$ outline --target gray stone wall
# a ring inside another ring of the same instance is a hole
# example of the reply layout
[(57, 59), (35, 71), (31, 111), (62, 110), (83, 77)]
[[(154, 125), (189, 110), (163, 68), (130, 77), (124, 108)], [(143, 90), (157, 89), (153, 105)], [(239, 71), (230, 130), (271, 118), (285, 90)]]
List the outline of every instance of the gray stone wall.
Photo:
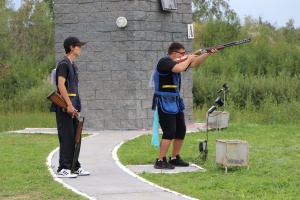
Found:
[[(162, 11), (161, 0), (54, 0), (55, 29), (55, 48), (57, 61), (64, 55), (63, 42), (66, 37), (73, 35), (77, 36), (80, 40), (89, 42), (83, 48), (82, 54), (75, 61), (79, 69), (79, 86), (83, 107), (82, 114), (85, 118), (85, 128), (92, 130), (102, 130), (107, 129), (122, 130), (151, 128), (153, 117), (152, 104), (153, 88), (148, 87), (151, 74), (159, 59), (167, 53), (168, 46), (173, 42), (179, 42), (183, 44), (188, 52), (192, 52), (192, 41), (188, 39), (187, 24), (192, 23), (191, 0), (177, 0), (178, 10), (170, 12)], [(192, 70), (182, 73), (183, 77), (181, 95), (184, 99), (186, 106), (185, 114), (187, 123), (191, 123), (193, 112), (192, 77)], [(129, 24), (124, 28), (117, 28), (116, 19), (121, 16), (125, 17)]]

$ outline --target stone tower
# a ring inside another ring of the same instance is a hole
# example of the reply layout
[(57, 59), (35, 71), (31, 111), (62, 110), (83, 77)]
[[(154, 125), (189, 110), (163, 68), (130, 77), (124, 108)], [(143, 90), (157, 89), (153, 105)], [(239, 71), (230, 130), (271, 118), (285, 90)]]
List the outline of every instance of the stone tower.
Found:
[[(153, 117), (152, 104), (153, 88), (148, 87), (151, 74), (160, 58), (166, 55), (168, 47), (172, 42), (181, 42), (185, 47), (187, 52), (192, 52), (192, 40), (188, 38), (188, 24), (192, 24), (191, 0), (174, 0), (164, 1), (176, 4), (177, 9), (168, 11), (163, 10), (162, 0), (54, 0), (55, 29), (55, 42), (56, 62), (64, 55), (63, 42), (67, 36), (75, 35), (82, 41), (88, 42), (83, 48), (81, 56), (75, 60), (79, 70), (79, 86), (83, 109), (82, 114), (85, 118), (85, 128), (92, 130), (123, 130), (151, 128)], [(182, 82), (181, 95), (184, 99), (186, 107), (185, 114), (187, 123), (192, 123), (193, 109), (192, 80), (192, 70), (182, 73)], [(127, 19), (127, 25), (122, 28), (117, 26), (116, 21), (120, 16)]]

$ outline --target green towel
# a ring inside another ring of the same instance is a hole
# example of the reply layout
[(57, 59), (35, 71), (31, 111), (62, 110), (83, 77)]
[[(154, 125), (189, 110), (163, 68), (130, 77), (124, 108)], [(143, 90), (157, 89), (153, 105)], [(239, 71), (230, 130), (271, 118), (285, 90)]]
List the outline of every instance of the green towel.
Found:
[(152, 131), (152, 137), (151, 144), (155, 146), (157, 148), (158, 148), (160, 143), (159, 130), (159, 123), (158, 108), (156, 107), (154, 114), (153, 122)]

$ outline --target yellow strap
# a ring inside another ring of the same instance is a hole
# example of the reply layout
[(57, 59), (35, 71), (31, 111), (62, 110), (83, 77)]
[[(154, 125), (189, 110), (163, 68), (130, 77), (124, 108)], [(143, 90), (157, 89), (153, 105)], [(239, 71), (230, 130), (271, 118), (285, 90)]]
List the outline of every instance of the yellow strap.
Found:
[(177, 85), (162, 85), (162, 88), (177, 88)]
[(68, 96), (73, 97), (78, 96), (74, 93), (69, 93)]

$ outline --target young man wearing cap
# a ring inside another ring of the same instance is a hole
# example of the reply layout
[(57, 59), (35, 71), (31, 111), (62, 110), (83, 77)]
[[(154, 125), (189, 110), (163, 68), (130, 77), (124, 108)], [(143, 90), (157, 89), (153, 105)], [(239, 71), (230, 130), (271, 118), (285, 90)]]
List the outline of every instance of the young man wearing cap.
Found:
[(75, 178), (79, 175), (80, 176), (85, 176), (90, 174), (90, 172), (86, 171), (81, 168), (81, 164), (77, 161), (74, 174), (71, 171), (72, 164), (75, 147), (75, 141), (76, 133), (78, 125), (78, 119), (74, 117), (76, 113), (81, 111), (81, 101), (79, 96), (78, 87), (78, 71), (77, 67), (74, 63), (75, 58), (79, 56), (81, 52), (81, 47), (86, 44), (86, 42), (82, 42), (76, 37), (72, 36), (65, 39), (63, 44), (66, 54), (59, 63), (56, 69), (56, 80), (57, 90), (61, 95), (67, 104), (67, 108), (68, 109), (64, 110), (55, 104), (53, 102), (49, 111), (56, 112), (56, 119), (58, 134), (59, 141), (60, 145), (59, 160), (59, 166), (57, 172), (57, 176), (61, 178)]

